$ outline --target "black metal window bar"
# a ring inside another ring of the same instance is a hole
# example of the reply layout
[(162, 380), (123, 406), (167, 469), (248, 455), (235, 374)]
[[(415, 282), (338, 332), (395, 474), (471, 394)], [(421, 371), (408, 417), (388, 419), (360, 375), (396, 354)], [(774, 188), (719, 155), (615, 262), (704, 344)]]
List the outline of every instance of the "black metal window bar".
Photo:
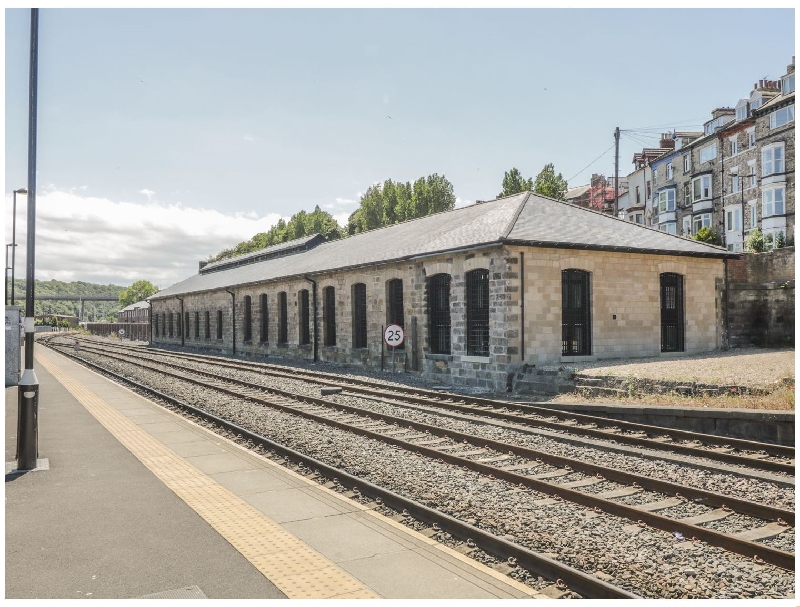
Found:
[(163, 315), (162, 313), (162, 336), (166, 336), (167, 334), (167, 318), (168, 314), (164, 313)]
[(353, 348), (367, 348), (367, 309), (366, 286), (364, 283), (358, 283), (353, 286)]
[(194, 314), (195, 325), (194, 336), (198, 340), (200, 336), (200, 318), (199, 311), (196, 311)]
[(451, 354), (450, 290), (451, 276), (447, 274), (438, 274), (429, 278), (427, 282), (427, 295), (429, 326), (430, 352), (436, 354)]
[(268, 299), (266, 294), (261, 294), (260, 297), (261, 321), (260, 334), (260, 341), (264, 343), (268, 342)]
[(562, 271), (562, 356), (585, 356), (591, 354), (591, 313), (590, 290), (590, 272), (579, 270), (570, 269)]
[(205, 311), (205, 337), (206, 339), (210, 339), (210, 313), (209, 311)]
[[(403, 291), (403, 284), (402, 279), (393, 279), (388, 281), (387, 286), (387, 320), (388, 324), (395, 324), (404, 328)], [(405, 341), (401, 345), (396, 348), (400, 349), (404, 349)]]
[(252, 299), (249, 295), (244, 297), (244, 333), (243, 342), (252, 342)]
[(159, 336), (159, 328), (158, 324), (159, 318), (158, 314), (155, 314), (154, 317), (154, 324), (153, 322), (154, 328), (154, 336), (157, 337)]
[(489, 272), (485, 269), (477, 269), (466, 273), (466, 304), (467, 326), (467, 354), (475, 356), (489, 356)]
[(185, 328), (184, 326), (185, 331), (184, 336), (188, 337), (190, 333), (190, 316), (189, 312), (185, 312), (184, 315), (184, 320)]
[(299, 292), (299, 341), (300, 345), (305, 345), (310, 344), (310, 339), (309, 320), (310, 316), (309, 311), (309, 292), (306, 288)]
[(167, 316), (169, 317), (168, 320), (169, 327), (168, 331), (168, 335), (170, 338), (173, 337), (173, 314), (168, 312)]
[(180, 337), (182, 336), (183, 324), (182, 314), (179, 312), (175, 314), (175, 319), (177, 332), (175, 336)]
[(223, 339), (223, 314), (220, 309), (217, 313), (217, 331), (216, 335), (217, 339)]
[(280, 292), (278, 295), (279, 319), (278, 343), (283, 344), (288, 343), (288, 331), (287, 296), (286, 292)]
[(325, 329), (324, 342), (324, 346), (336, 346), (336, 340), (335, 298), (336, 298), (335, 290), (334, 286), (324, 287), (323, 294), (324, 299), (323, 316), (323, 321)]
[(684, 352), (684, 315), (683, 292), (683, 276), (675, 273), (661, 273), (660, 278), (661, 306), (661, 352)]

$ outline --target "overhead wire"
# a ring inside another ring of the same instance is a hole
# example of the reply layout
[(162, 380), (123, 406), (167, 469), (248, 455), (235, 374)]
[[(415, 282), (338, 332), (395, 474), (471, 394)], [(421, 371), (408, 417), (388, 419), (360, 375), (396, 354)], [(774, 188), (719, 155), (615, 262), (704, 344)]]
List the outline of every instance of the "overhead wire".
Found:
[(574, 175), (566, 181), (568, 182), (575, 178), (598, 161), (604, 156), (612, 149), (616, 146), (613, 143), (611, 146), (585, 167), (579, 171)]

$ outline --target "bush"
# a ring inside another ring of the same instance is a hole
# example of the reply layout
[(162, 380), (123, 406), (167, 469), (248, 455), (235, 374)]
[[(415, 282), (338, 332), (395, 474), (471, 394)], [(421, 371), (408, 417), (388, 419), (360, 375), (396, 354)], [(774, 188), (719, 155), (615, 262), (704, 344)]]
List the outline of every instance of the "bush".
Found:
[(760, 230), (756, 229), (757, 230), (752, 231), (747, 238), (746, 245), (746, 250), (753, 252), (759, 253), (764, 252), (765, 248), (765, 242), (763, 234)]
[(694, 237), (695, 240), (719, 246), (721, 246), (722, 242), (720, 236), (713, 230), (709, 227), (702, 227), (697, 233)]
[(778, 232), (775, 237), (775, 247), (773, 248), (782, 248), (786, 246), (786, 242), (784, 234), (782, 232)]

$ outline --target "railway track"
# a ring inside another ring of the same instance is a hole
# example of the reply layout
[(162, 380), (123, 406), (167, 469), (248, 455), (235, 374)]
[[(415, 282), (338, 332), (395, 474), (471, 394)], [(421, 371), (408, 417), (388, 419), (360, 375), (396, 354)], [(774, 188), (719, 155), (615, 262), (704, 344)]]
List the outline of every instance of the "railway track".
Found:
[[(148, 360), (135, 363), (144, 368), (232, 396), (277, 409), (322, 424), (386, 443), (443, 462), (477, 472), (491, 479), (500, 479), (547, 495), (539, 505), (566, 500), (594, 510), (629, 519), (632, 523), (674, 533), (676, 537), (693, 538), (724, 549), (790, 570), (794, 569), (794, 554), (752, 540), (778, 535), (795, 523), (793, 511), (735, 498), (556, 456), (510, 444), (470, 435), (308, 396), (298, 397), (293, 393), (171, 363)], [(743, 514), (767, 523), (733, 534), (719, 532), (699, 525), (725, 518), (733, 512)], [(705, 512), (680, 520), (655, 513), (687, 502), (705, 505)], [(625, 485), (614, 490), (593, 494), (584, 490), (607, 480)], [(637, 494), (644, 499), (636, 506), (612, 500)], [(130, 365), (130, 358), (96, 351), (96, 353)]]
[[(353, 395), (398, 401), (471, 415), (506, 421), (526, 426), (549, 429), (571, 435), (583, 436), (656, 451), (664, 451), (722, 462), (749, 469), (757, 469), (794, 475), (794, 448), (785, 446), (698, 433), (609, 419), (603, 417), (565, 412), (532, 405), (502, 402), (489, 399), (456, 395), (394, 385), (390, 388), (376, 388), (373, 382), (342, 377), (334, 374), (294, 369), (244, 361), (233, 362), (222, 357), (188, 354), (148, 349), (148, 352), (157, 352), (163, 356), (187, 360), (210, 361), (223, 368), (254, 371), (269, 376), (294, 380), (300, 379), (323, 386), (333, 386)], [(121, 349), (142, 354), (142, 347), (114, 346)]]

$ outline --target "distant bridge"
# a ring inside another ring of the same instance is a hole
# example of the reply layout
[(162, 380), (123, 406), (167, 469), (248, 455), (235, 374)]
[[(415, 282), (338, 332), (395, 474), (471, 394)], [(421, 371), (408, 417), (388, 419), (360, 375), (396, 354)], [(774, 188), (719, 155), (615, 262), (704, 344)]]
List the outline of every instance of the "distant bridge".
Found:
[[(80, 301), (80, 314), (79, 319), (82, 321), (84, 317), (84, 303), (87, 301), (108, 301), (119, 302), (119, 295), (72, 295), (64, 294), (62, 295), (34, 295), (34, 299), (38, 301)], [(24, 297), (22, 299), (24, 302)]]

